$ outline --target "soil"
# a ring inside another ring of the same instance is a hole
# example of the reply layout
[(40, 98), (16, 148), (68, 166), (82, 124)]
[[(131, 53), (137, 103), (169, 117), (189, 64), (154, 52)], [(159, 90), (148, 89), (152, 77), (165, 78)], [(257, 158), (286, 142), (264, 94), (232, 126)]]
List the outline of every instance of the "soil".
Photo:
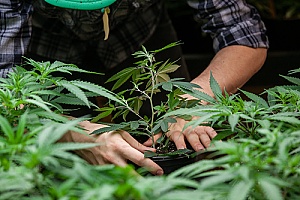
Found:
[(165, 154), (173, 152), (177, 150), (176, 146), (174, 142), (170, 141), (167, 147), (168, 148), (162, 147), (160, 147), (160, 146), (156, 148), (156, 153), (161, 154)]

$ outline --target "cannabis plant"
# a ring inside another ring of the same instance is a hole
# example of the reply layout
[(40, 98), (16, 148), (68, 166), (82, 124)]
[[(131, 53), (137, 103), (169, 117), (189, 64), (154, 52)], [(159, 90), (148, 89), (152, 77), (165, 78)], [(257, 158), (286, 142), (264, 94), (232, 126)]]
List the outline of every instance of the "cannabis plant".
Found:
[[(18, 65), (14, 72), (9, 73), (7, 78), (0, 78), (0, 139), (1, 155), (0, 164), (2, 172), (8, 175), (9, 171), (13, 172), (19, 168), (22, 169), (22, 165), (27, 166), (26, 170), (38, 170), (42, 163), (50, 165), (57, 165), (58, 160), (50, 157), (59, 157), (68, 156), (60, 150), (71, 150), (92, 147), (96, 144), (86, 144), (82, 146), (83, 144), (59, 146), (50, 146), (55, 142), (65, 133), (69, 130), (80, 132), (84, 134), (80, 127), (64, 125), (69, 121), (63, 114), (68, 114), (68, 110), (64, 108), (64, 104), (79, 105), (84, 105), (88, 107), (98, 107), (88, 100), (88, 97), (101, 95), (114, 98), (107, 90), (94, 84), (77, 80), (69, 81), (62, 77), (52, 75), (59, 72), (64, 73), (80, 72), (83, 73), (93, 73), (78, 68), (74, 65), (65, 64), (61, 62), (37, 62), (27, 58), (27, 64), (30, 68), (30, 71)], [(62, 129), (59, 133), (57, 129), (52, 129), (55, 125)], [(24, 152), (29, 153), (26, 158)], [(36, 178), (33, 174), (31, 179)], [(42, 133), (46, 131), (48, 135)], [(20, 183), (27, 183), (22, 181)]]
[[(204, 99), (209, 102), (209, 105), (202, 105), (200, 104), (196, 105), (192, 108), (180, 108), (165, 115), (170, 116), (175, 115), (179, 116), (183, 113), (188, 113), (191, 115), (199, 117), (186, 125), (189, 126), (208, 125), (213, 127), (218, 131), (218, 135), (214, 140), (218, 140), (230, 137), (236, 138), (237, 137), (258, 139), (262, 137), (260, 133), (257, 130), (267, 121), (273, 123), (285, 122), (283, 126), (286, 128), (300, 123), (299, 116), (299, 78), (288, 76), (282, 76), (296, 85), (288, 86), (278, 86), (268, 89), (261, 95), (257, 95), (246, 91), (240, 90), (249, 100), (245, 100), (239, 93), (231, 95), (227, 93), (223, 94), (218, 84), (211, 74), (210, 85), (216, 99), (208, 98)], [(267, 100), (261, 96), (267, 93)], [(295, 73), (300, 70), (294, 70), (289, 73)]]
[(115, 200), (129, 199), (133, 200), (150, 199), (174, 199), (171, 197), (164, 197), (173, 193), (173, 190), (179, 187), (181, 192), (185, 191), (183, 196), (192, 198), (195, 190), (198, 185), (196, 181), (183, 178), (147, 177), (142, 177), (135, 173), (130, 166), (121, 168), (112, 165), (96, 166), (89, 164), (72, 152), (74, 150), (89, 148), (93, 147), (97, 144), (79, 143), (58, 143), (57, 140), (69, 130), (73, 130), (80, 120), (75, 120), (64, 123), (48, 122), (31, 130), (25, 130), (24, 128), (30, 121), (27, 114), (23, 114), (18, 121), (17, 125), (10, 125), (6, 118), (0, 117), (1, 130), (0, 141), (0, 178), (0, 200), (19, 199), (37, 199), (41, 200), (58, 199), (68, 199), (81, 200), (100, 199), (104, 200), (108, 199)]
[(93, 199), (113, 200), (130, 199), (134, 200), (149, 199), (174, 199), (168, 196), (175, 188), (181, 188), (181, 192), (185, 191), (184, 196), (192, 198), (198, 182), (182, 178), (166, 178), (158, 177), (144, 178), (138, 175), (130, 166), (122, 168), (111, 165), (101, 166), (92, 166), (72, 152), (76, 150), (90, 148), (101, 144), (79, 143), (59, 143), (58, 140), (68, 131), (76, 131), (85, 135), (85, 132), (76, 125), (83, 119), (68, 120), (63, 115), (68, 113), (63, 104), (82, 105), (98, 108), (89, 101), (89, 97), (101, 95), (116, 101), (120, 106), (124, 102), (116, 99), (114, 94), (99, 86), (78, 80), (69, 81), (53, 72), (70, 73), (74, 72), (91, 73), (80, 69), (75, 66), (58, 62), (37, 62), (28, 58), (29, 70), (20, 66), (5, 79), (0, 79), (0, 177), (0, 200), (19, 199), (37, 199), (41, 200), (58, 199), (72, 199), (76, 200)]
[(67, 80), (62, 76), (54, 76), (58, 73), (63, 73), (71, 74), (72, 72), (89, 73), (94, 73), (79, 69), (76, 65), (62, 63), (57, 61), (53, 63), (47, 62), (37, 62), (31, 59), (27, 59), (27, 64), (31, 70), (28, 70), (21, 66), (17, 66), (14, 72), (10, 73), (7, 78), (0, 78), (0, 99), (1, 103), (0, 108), (1, 115), (6, 118), (9, 122), (11, 124), (17, 123), (18, 117), (25, 113), (31, 118), (29, 126), (39, 125), (40, 123), (39, 119), (52, 119), (50, 120), (65, 122), (67, 119), (58, 114), (68, 114), (68, 110), (63, 106), (67, 104), (71, 105), (93, 107), (98, 107), (89, 100), (90, 97), (99, 96), (104, 96), (117, 101), (111, 93), (111, 92), (100, 86), (79, 80)]
[[(183, 176), (187, 178), (200, 179), (201, 183), (198, 189), (210, 195), (205, 199), (213, 199), (217, 196), (221, 199), (267, 199), (271, 200), (294, 199), (299, 199), (300, 194), (298, 189), (300, 185), (300, 156), (299, 152), (300, 140), (300, 115), (299, 111), (300, 105), (300, 79), (294, 76), (295, 73), (299, 73), (300, 69), (290, 71), (289, 76), (281, 76), (290, 81), (292, 85), (278, 86), (266, 90), (263, 94), (267, 94), (266, 100), (259, 95), (240, 90), (247, 96), (249, 100), (242, 99), (238, 94), (231, 96), (226, 94), (222, 97), (220, 89), (212, 76), (211, 82), (211, 86), (216, 97), (215, 101), (212, 101), (210, 105), (206, 107), (199, 105), (193, 109), (183, 108), (186, 112), (191, 112), (200, 118), (189, 125), (198, 125), (205, 122), (216, 128), (219, 134), (213, 142), (214, 146), (207, 150), (212, 152), (213, 160), (200, 161), (187, 167), (181, 169), (171, 175), (172, 177)], [(223, 139), (222, 143), (218, 139)], [(178, 113), (180, 109), (174, 112)]]
[[(100, 129), (94, 132), (94, 134), (98, 134), (109, 131), (116, 130), (124, 130), (134, 135), (145, 135), (152, 139), (155, 148), (154, 135), (160, 133), (167, 133), (171, 124), (176, 122), (176, 116), (165, 116), (165, 114), (178, 108), (187, 108), (192, 107), (199, 102), (197, 100), (189, 101), (181, 97), (182, 94), (187, 93), (191, 93), (200, 86), (188, 82), (184, 82), (181, 78), (170, 79), (168, 74), (177, 70), (180, 66), (176, 64), (176, 61), (155, 61), (155, 54), (159, 53), (164, 50), (180, 44), (181, 43), (175, 42), (157, 50), (149, 51), (144, 47), (132, 55), (139, 60), (134, 67), (129, 67), (112, 76), (107, 82), (111, 82), (115, 81), (112, 90), (119, 88), (123, 83), (129, 80), (132, 82), (133, 88), (119, 92), (116, 97), (118, 101), (110, 103), (105, 107), (99, 109), (100, 113), (93, 121), (96, 121), (108, 115), (113, 114), (113, 119), (122, 115), (124, 122), (117, 124), (109, 124), (109, 127)], [(163, 134), (161, 138), (157, 141), (161, 149), (166, 148), (170, 145), (168, 138)], [(156, 105), (154, 103), (155, 95), (163, 91), (166, 92), (165, 102), (162, 98), (160, 104)], [(149, 104), (150, 116), (140, 114), (140, 109), (146, 101)], [(128, 121), (126, 117), (129, 113), (133, 113), (137, 119)], [(183, 149), (178, 152), (183, 153)]]
[(300, 197), (299, 189), (300, 179), (299, 162), (300, 157), (299, 150), (300, 140), (299, 129), (294, 128), (290, 129), (283, 129), (285, 122), (275, 123), (265, 122), (257, 131), (262, 137), (256, 140), (249, 138), (241, 138), (214, 143), (214, 145), (211, 149), (218, 157), (212, 160), (199, 161), (198, 163), (192, 164), (173, 173), (171, 177), (185, 177), (191, 179), (201, 179), (199, 189), (211, 195), (209, 199), (216, 199), (213, 197), (217, 196), (221, 199), (238, 199), (242, 200), (251, 199), (266, 199), (270, 200), (297, 199)]
[[(164, 49), (148, 52), (144, 47), (136, 56), (144, 59), (128, 72), (133, 81), (134, 89), (119, 94), (115, 94), (99, 86), (78, 80), (68, 81), (59, 76), (54, 76), (52, 72), (70, 73), (77, 71), (84, 73), (92, 73), (79, 69), (75, 66), (57, 62), (52, 63), (46, 62), (41, 63), (28, 59), (28, 63), (33, 68), (29, 70), (19, 67), (5, 79), (0, 79), (0, 186), (0, 199), (75, 199), (147, 200), (156, 199), (160, 200), (213, 199), (265, 199), (270, 200), (299, 199), (300, 175), (299, 167), (300, 159), (300, 118), (299, 114), (300, 102), (300, 79), (294, 76), (300, 69), (291, 71), (289, 76), (281, 76), (290, 81), (292, 85), (278, 86), (266, 90), (263, 95), (267, 94), (266, 98), (241, 90), (249, 99), (244, 99), (238, 94), (233, 95), (223, 94), (218, 84), (212, 75), (210, 81), (211, 88), (214, 93), (215, 99), (194, 89), (196, 86), (177, 79), (169, 79), (165, 72), (171, 71), (178, 67), (174, 62), (155, 62), (154, 55)], [(124, 128), (136, 134), (146, 133), (150, 137), (159, 131), (168, 131), (169, 123), (175, 122), (174, 116), (189, 119), (191, 115), (200, 117), (187, 124), (187, 126), (205, 125), (214, 127), (219, 133), (209, 150), (213, 159), (199, 161), (162, 177), (147, 176), (143, 177), (137, 174), (130, 166), (123, 168), (111, 165), (99, 166), (90, 165), (71, 151), (81, 149), (90, 148), (101, 144), (77, 143), (57, 143), (58, 139), (69, 130), (85, 133), (77, 125), (82, 119), (68, 120), (61, 114), (67, 114), (68, 110), (64, 108), (64, 104), (84, 105), (97, 108), (88, 98), (97, 95), (104, 96), (111, 100), (108, 107), (99, 109), (104, 112), (99, 118), (117, 110), (116, 116), (123, 116), (125, 120), (129, 112), (135, 113), (139, 120), (126, 122), (119, 124), (112, 124), (103, 130), (112, 130)], [(162, 90), (168, 91), (167, 102), (150, 107), (154, 113), (152, 117), (140, 116), (139, 111), (142, 102), (146, 100), (151, 102), (152, 96)], [(199, 100), (187, 101), (181, 98), (181, 93), (188, 93)], [(125, 100), (124, 93), (140, 92), (139, 96)], [(121, 83), (129, 77), (120, 73), (114, 77)], [(210, 104), (204, 106), (198, 102), (205, 101)], [(149, 76), (149, 72), (147, 66), (152, 70)]]

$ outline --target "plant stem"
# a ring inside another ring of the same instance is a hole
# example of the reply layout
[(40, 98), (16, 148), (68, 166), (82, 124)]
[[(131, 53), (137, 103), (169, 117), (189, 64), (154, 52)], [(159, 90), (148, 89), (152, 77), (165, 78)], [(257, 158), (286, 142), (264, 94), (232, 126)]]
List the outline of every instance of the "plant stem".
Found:
[[(154, 134), (152, 132), (154, 121), (155, 116), (154, 115), (154, 109), (153, 100), (152, 102), (154, 92), (155, 80), (156, 74), (153, 68), (149, 68), (151, 76), (151, 85), (152, 83), (151, 91), (149, 99), (150, 102), (151, 116), (150, 128), (151, 132), (152, 146), (155, 147)], [(152, 66), (153, 62), (152, 64), (152, 59), (150, 56), (149, 60), (150, 62), (150, 66)]]

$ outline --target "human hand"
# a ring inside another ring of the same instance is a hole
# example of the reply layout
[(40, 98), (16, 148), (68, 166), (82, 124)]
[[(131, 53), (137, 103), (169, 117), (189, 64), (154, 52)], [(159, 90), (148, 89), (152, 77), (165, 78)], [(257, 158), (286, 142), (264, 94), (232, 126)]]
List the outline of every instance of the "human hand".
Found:
[[(211, 127), (207, 126), (198, 126), (194, 128), (190, 127), (186, 128), (183, 132), (184, 125), (188, 122), (183, 119), (179, 118), (176, 118), (177, 122), (171, 125), (169, 131), (166, 135), (174, 142), (177, 148), (178, 149), (182, 149), (187, 148), (186, 143), (187, 140), (189, 143), (195, 151), (199, 151), (209, 147), (212, 139), (217, 135), (216, 131)], [(147, 140), (144, 144), (145, 146), (149, 146), (152, 144), (152, 140)], [(162, 134), (157, 134), (156, 136), (155, 134), (155, 142), (161, 135)]]
[(207, 126), (198, 126), (194, 128), (190, 126), (183, 131), (182, 131), (184, 127), (187, 122), (183, 119), (179, 118), (177, 118), (177, 123), (172, 124), (170, 128), (170, 130), (167, 134), (176, 145), (177, 149), (181, 149), (186, 148), (186, 144), (185, 141), (188, 141), (189, 143), (195, 151), (199, 151), (209, 147), (212, 139), (217, 135), (216, 131), (211, 127)]
[[(92, 142), (99, 143), (99, 146), (94, 147), (87, 149), (79, 150), (75, 152), (88, 162), (94, 165), (113, 164), (120, 166), (126, 166), (128, 160), (146, 169), (150, 172), (155, 175), (162, 175), (164, 170), (149, 158), (145, 158), (143, 153), (146, 151), (155, 151), (155, 149), (145, 146), (141, 144), (136, 140), (128, 133), (124, 131), (102, 133), (104, 134), (90, 136), (79, 133), (73, 131), (69, 131), (60, 141), (67, 142)], [(101, 124), (97, 124), (86, 121), (79, 123), (85, 129), (88, 134), (100, 128), (105, 127)]]

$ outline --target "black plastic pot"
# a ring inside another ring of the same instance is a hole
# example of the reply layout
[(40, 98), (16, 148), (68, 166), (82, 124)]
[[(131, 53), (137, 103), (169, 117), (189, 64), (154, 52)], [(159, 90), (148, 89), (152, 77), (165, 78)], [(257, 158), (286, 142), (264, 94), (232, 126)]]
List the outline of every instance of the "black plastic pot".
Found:
[(212, 152), (203, 151), (194, 156), (192, 155), (196, 152), (193, 152), (189, 154), (184, 154), (173, 156), (156, 156), (151, 158), (154, 162), (158, 164), (164, 171), (164, 174), (169, 174), (174, 171), (188, 165), (207, 158), (211, 153)]
[[(148, 157), (156, 163), (164, 170), (164, 174), (169, 174), (174, 171), (188, 165), (204, 159), (211, 159), (211, 156), (212, 152), (207, 152), (209, 151), (204, 150), (201, 152), (196, 153), (188, 143), (187, 144), (187, 149), (190, 149), (189, 153), (174, 155), (170, 155), (166, 156), (165, 154), (163, 155), (157, 155), (150, 157)], [(138, 135), (140, 136), (135, 136), (135, 139), (141, 143), (144, 143), (148, 138), (149, 137), (142, 135)], [(176, 150), (176, 145), (172, 142), (170, 142), (169, 145), (170, 149)], [(129, 161), (129, 163), (137, 169), (141, 167)]]

